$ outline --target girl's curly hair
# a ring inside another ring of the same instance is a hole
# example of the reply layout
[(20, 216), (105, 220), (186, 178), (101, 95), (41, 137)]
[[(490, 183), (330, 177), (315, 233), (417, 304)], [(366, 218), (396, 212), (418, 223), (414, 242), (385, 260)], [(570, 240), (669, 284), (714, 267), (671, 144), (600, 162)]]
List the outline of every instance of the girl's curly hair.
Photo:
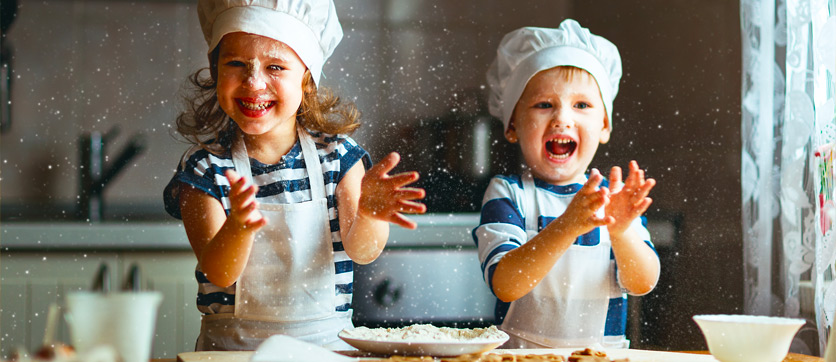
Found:
[[(192, 93), (183, 97), (186, 110), (180, 113), (176, 120), (176, 131), (190, 143), (197, 144), (211, 152), (222, 153), (229, 150), (238, 128), (220, 107), (216, 93), (219, 47), (216, 47), (210, 55), (210, 67), (198, 69), (188, 79)], [(301, 84), (304, 94), (296, 116), (300, 125), (311, 130), (332, 134), (352, 134), (360, 125), (360, 113), (352, 102), (344, 102), (326, 87), (318, 90), (309, 70), (306, 71)], [(209, 70), (209, 77), (202, 75)]]

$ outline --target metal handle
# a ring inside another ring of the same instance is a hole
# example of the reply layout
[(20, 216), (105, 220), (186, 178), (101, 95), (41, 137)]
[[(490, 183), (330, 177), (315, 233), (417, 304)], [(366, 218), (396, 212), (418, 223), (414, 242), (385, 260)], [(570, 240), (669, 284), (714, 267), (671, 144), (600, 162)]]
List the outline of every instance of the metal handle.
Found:
[(94, 291), (100, 291), (104, 293), (110, 292), (111, 288), (111, 279), (109, 269), (106, 263), (102, 263), (99, 268), (93, 282), (92, 289)]
[(138, 292), (142, 290), (141, 277), (140, 268), (135, 262), (130, 268), (127, 276), (123, 285), (122, 290), (129, 291)]

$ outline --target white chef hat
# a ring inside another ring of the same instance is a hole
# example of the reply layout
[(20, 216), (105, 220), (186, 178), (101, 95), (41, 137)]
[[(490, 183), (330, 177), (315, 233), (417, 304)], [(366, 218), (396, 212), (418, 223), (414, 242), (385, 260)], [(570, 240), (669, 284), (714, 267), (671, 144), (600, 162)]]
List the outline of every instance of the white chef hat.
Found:
[(224, 35), (235, 32), (244, 32), (264, 36), (283, 42), (294, 50), (311, 72), (314, 82), (318, 85), (323, 65), (341, 40), (343, 35), (342, 29), (332, 0), (198, 0), (198, 15), (204, 36), (208, 44), (210, 53), (216, 47)]
[(497, 55), (487, 72), (487, 81), (490, 89), (489, 98), (489, 110), (492, 115), (500, 119), (507, 128), (515, 106), (530, 79), (540, 71), (559, 66), (572, 66), (586, 70), (597, 81), (611, 127), (612, 127), (612, 103), (617, 93), (622, 71), (620, 55), (616, 46), (605, 38), (592, 34), (575, 20), (565, 19), (557, 29), (550, 28), (524, 27), (508, 33), (501, 41), (497, 50)]

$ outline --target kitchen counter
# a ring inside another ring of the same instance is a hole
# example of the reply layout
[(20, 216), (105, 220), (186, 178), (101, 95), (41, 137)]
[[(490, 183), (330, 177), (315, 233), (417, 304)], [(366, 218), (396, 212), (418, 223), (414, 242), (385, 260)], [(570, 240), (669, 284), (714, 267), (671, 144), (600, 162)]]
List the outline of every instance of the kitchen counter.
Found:
[(145, 222), (141, 223), (125, 222), (82, 223), (68, 222), (47, 223), (39, 222), (23, 223), (25, 222), (3, 223), (0, 227), (0, 246), (3, 251), (54, 251), (77, 250), (191, 250), (182, 222)]
[[(4, 251), (99, 250), (191, 250), (184, 228), (180, 221), (172, 219), (168, 222), (104, 222), (96, 223), (74, 222), (6, 222), (0, 225), (0, 248)], [(404, 229), (393, 225), (390, 229), (390, 239), (387, 247), (394, 248), (473, 246), (471, 231), (479, 222), (479, 214), (427, 214), (411, 216), (418, 224), (418, 228), (414, 230)]]

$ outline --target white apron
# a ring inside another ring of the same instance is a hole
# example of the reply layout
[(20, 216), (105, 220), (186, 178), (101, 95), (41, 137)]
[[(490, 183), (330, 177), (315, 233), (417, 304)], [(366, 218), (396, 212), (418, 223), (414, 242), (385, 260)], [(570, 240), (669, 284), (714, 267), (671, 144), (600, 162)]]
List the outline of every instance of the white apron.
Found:
[[(530, 292), (511, 304), (501, 327), (511, 337), (503, 348), (545, 348), (584, 347), (603, 343), (608, 304), (611, 297), (622, 296), (614, 274), (615, 263), (610, 260), (610, 242), (608, 233), (602, 227), (599, 245), (583, 246), (573, 244), (557, 262), (540, 283)], [(528, 240), (538, 233), (537, 220), (540, 213), (536, 195), (537, 191), (530, 170), (522, 174), (524, 197), (523, 212), (525, 216)]]
[[(260, 204), (259, 211), (269, 222), (256, 234), (247, 264), (236, 285), (234, 314), (216, 314), (203, 316), (196, 350), (255, 350), (264, 339), (276, 334), (285, 334), (307, 342), (334, 349), (352, 349), (336, 336), (343, 328), (352, 327), (350, 316), (338, 315), (335, 310), (335, 274), (330, 226), (322, 170), (313, 140), (306, 130), (299, 128), (297, 131), (310, 182), (312, 201), (290, 204)], [(235, 170), (253, 184), (249, 159), (243, 139), (239, 138), (232, 148)]]

